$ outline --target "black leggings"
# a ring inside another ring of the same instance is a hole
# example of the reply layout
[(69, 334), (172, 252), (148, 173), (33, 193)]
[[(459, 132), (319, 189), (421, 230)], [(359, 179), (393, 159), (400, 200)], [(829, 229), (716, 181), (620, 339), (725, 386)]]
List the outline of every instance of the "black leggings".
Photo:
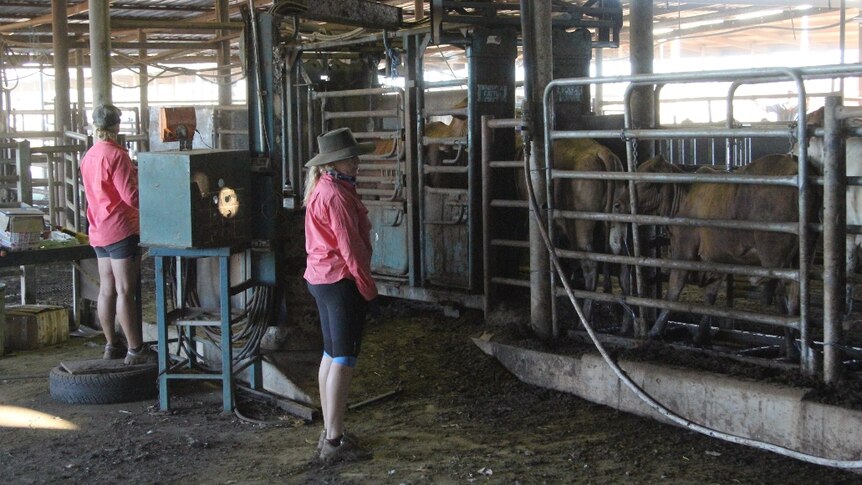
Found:
[(359, 292), (353, 280), (344, 279), (335, 283), (315, 285), (306, 282), (308, 289), (315, 299), (319, 312), (324, 343), (324, 352), (336, 362), (350, 367), (354, 366), (359, 353), (365, 317), (367, 310), (367, 303)]

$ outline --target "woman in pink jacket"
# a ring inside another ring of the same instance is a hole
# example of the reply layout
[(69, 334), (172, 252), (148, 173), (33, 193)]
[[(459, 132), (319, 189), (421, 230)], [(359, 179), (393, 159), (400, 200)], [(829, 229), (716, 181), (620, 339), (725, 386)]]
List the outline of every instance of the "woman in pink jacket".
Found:
[[(100, 286), (97, 304), (98, 316), (107, 342), (103, 357), (107, 359), (124, 358), (126, 365), (155, 362), (155, 353), (143, 345), (141, 324), (138, 315), (135, 297), (139, 282), (140, 261), (138, 256), (139, 222), (137, 168), (133, 165), (126, 149), (117, 143), (121, 111), (112, 104), (96, 106), (93, 115), (94, 135), (97, 140), (82, 159), (80, 169), (87, 202), (88, 236), (98, 258)], [(124, 346), (114, 330), (115, 316), (123, 331), (129, 347)]]
[(305, 225), (307, 263), (304, 279), (318, 306), (324, 343), (324, 351), (319, 370), (319, 390), (324, 426), (318, 445), (319, 458), (325, 463), (362, 459), (369, 455), (344, 433), (344, 420), (350, 383), (359, 352), (364, 321), (369, 305), (376, 307), (377, 290), (370, 269), (372, 250), (370, 238), (371, 225), (367, 210), (358, 196), (355, 185), (360, 155), (372, 151), (373, 143), (357, 143), (349, 129), (341, 128), (318, 136), (319, 153), (306, 164), (309, 169), (305, 190), (304, 204), (306, 208)]

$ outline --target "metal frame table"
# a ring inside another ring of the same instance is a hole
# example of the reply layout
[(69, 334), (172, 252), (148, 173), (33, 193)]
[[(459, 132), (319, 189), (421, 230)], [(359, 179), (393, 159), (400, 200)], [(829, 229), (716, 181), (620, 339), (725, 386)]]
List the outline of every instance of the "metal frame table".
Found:
[[(251, 287), (251, 281), (246, 281), (234, 287), (230, 287), (230, 263), (231, 255), (246, 250), (242, 248), (221, 247), (213, 248), (193, 248), (149, 247), (149, 253), (155, 261), (157, 330), (158, 334), (159, 400), (160, 409), (168, 410), (170, 406), (169, 382), (173, 380), (194, 379), (204, 379), (221, 380), (222, 386), (223, 408), (225, 412), (232, 412), (234, 408), (234, 375), (250, 365), (250, 386), (254, 389), (260, 389), (262, 384), (262, 368), (260, 356), (256, 355), (242, 365), (235, 366), (233, 361), (230, 296), (243, 292)], [(178, 302), (179, 312), (171, 314), (167, 311), (166, 298), (166, 268), (163, 260), (168, 257), (183, 258), (201, 258), (216, 257), (219, 261), (219, 320), (207, 321), (190, 319), (182, 320), (185, 308), (183, 302)], [(172, 324), (189, 326), (190, 343), (194, 346), (194, 327), (205, 325), (220, 327), (221, 369), (219, 373), (194, 371), (195, 355), (189, 355), (188, 366), (176, 365), (170, 367), (168, 357), (168, 325)]]
[(82, 300), (79, 268), (74, 263), (87, 259), (95, 259), (96, 255), (92, 247), (86, 244), (80, 244), (71, 246), (53, 248), (26, 250), (15, 250), (7, 249), (5, 256), (0, 257), (0, 268), (21, 267), (21, 304), (28, 304), (35, 303), (35, 296), (31, 283), (34, 277), (33, 266), (55, 263), (72, 263), (72, 311), (76, 324), (81, 324)]

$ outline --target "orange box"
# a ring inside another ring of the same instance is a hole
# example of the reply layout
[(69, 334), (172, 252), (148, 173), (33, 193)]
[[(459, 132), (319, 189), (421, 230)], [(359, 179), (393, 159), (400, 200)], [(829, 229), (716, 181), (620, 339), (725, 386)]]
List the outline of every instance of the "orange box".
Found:
[(186, 140), (192, 140), (196, 127), (196, 116), (194, 107), (160, 107), (159, 128), (162, 142), (168, 142)]

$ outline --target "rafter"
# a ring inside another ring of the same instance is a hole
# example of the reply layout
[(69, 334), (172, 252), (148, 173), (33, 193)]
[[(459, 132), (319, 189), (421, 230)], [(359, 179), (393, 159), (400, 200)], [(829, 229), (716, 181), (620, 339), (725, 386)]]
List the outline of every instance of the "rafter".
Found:
[[(41, 16), (29, 20), (0, 26), (0, 32), (9, 32), (19, 30), (30, 27), (49, 24), (54, 20), (52, 14)], [(85, 3), (68, 8), (67, 12), (67, 16), (72, 16), (89, 10), (89, 3)]]

